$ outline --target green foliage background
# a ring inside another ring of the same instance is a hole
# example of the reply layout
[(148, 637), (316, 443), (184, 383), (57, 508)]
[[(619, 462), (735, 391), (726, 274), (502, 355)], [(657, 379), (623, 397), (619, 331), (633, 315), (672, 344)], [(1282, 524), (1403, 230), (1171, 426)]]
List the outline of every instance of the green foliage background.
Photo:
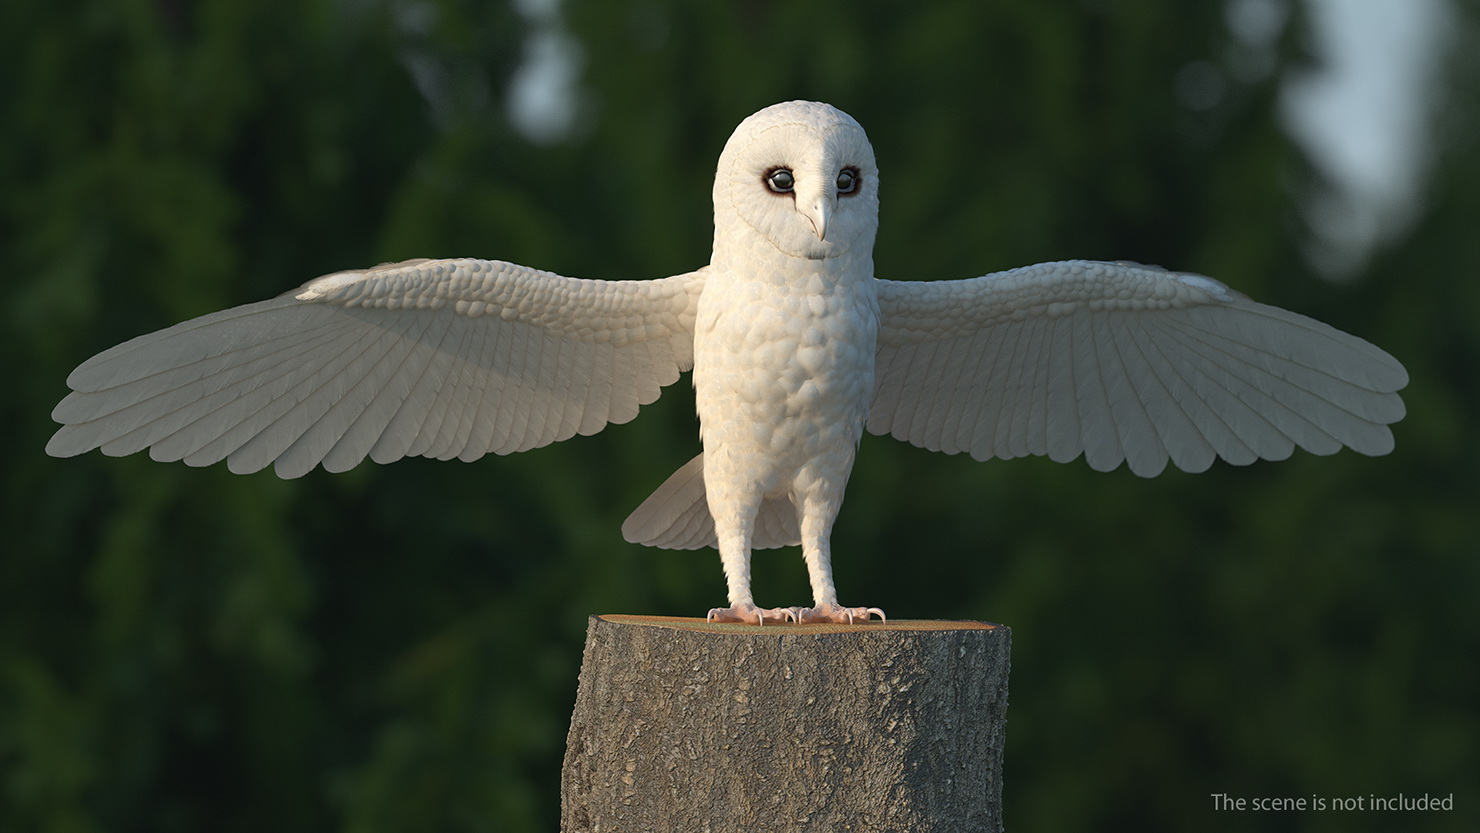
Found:
[[(834, 540), (842, 597), (906, 618), (981, 618), (1011, 625), (1015, 643), (1005, 801), (1009, 829), (1474, 831), (1480, 818), (1480, 473), (1480, 244), (1480, 67), (1475, 3), (1456, 4), (1452, 51), (1436, 105), (1426, 197), (1412, 226), (1344, 283), (1320, 280), (1301, 256), (1310, 236), (1300, 205), (1329, 187), (1276, 120), (1280, 82), (1309, 65), (1310, 33), (1298, 5), (1267, 51), (1239, 41), (1218, 2), (564, 2), (563, 22), (582, 51), (579, 118), (570, 136), (547, 146), (526, 141), (507, 119), (507, 90), (535, 25), (505, 4), (456, 0), (21, 0), (0, 9), (0, 251), (4, 431), (0, 561), (0, 831), (536, 831), (556, 828), (559, 764), (588, 613), (698, 614), (724, 597), (716, 556), (630, 547), (617, 532), (624, 515), (698, 447), (690, 393), (681, 382), (633, 423), (524, 455), (465, 464), (412, 460), (290, 482), (98, 454), (57, 461), (42, 453), (68, 370), (101, 348), (198, 314), (271, 296), (325, 272), (414, 256), (491, 256), (582, 276), (645, 278), (691, 270), (708, 258), (713, 161), (734, 124), (761, 106), (799, 96), (836, 103), (868, 128), (884, 173), (878, 273), (890, 278), (959, 278), (1052, 258), (1132, 259), (1201, 272), (1369, 338), (1404, 360), (1413, 377), (1394, 455), (1374, 460), (1349, 453), (1145, 480), (1035, 459), (977, 464), (867, 437)], [(1213, 792), (1249, 797), (1455, 794), (1453, 813), (1215, 813)], [(759, 600), (788, 605), (808, 598), (800, 559), (783, 551), (757, 555)], [(1189, 108), (1176, 92), (1189, 64), (1222, 83), (1212, 107)]]

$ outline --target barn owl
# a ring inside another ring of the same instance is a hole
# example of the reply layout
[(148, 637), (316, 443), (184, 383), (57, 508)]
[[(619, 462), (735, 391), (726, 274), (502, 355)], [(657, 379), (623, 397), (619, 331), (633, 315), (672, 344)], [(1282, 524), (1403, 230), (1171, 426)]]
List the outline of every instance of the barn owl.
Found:
[[(1389, 426), (1403, 417), (1404, 367), (1378, 347), (1312, 319), (1258, 303), (1209, 278), (1123, 262), (1071, 261), (1039, 264), (965, 280), (905, 282), (875, 278), (873, 262), (880, 180), (872, 147), (857, 121), (825, 103), (787, 102), (761, 110), (739, 124), (720, 155), (713, 189), (714, 233), (710, 264), (683, 275), (640, 281), (582, 280), (504, 262), (472, 259), (415, 260), (323, 276), (274, 299), (210, 314), (111, 348), (77, 367), (53, 416), (61, 425), (46, 450), (62, 458), (96, 448), (116, 457), (148, 448), (153, 459), (203, 466), (225, 459), (231, 472), (253, 472), (272, 464), (283, 478), (415, 455), (464, 460), (531, 449), (628, 420), (691, 367), (703, 451), (659, 486), (621, 527), (627, 541), (665, 548), (718, 548), (730, 603), (707, 614), (721, 623), (850, 622), (884, 616), (878, 608), (839, 605), (831, 570), (830, 535), (864, 429), (932, 450), (984, 459), (1037, 455), (1152, 476), (1169, 464), (1197, 473), (1219, 458), (1236, 465), (1286, 458), (1296, 445), (1323, 456), (1345, 446), (1372, 456), (1394, 448)], [(750, 587), (751, 550), (801, 544), (814, 598), (812, 607), (758, 608)]]

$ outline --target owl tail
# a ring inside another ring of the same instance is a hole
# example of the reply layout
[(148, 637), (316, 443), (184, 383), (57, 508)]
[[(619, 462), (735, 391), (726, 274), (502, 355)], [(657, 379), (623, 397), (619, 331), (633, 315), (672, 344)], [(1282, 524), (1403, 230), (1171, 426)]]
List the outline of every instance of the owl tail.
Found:
[[(622, 527), (623, 537), (629, 542), (667, 549), (693, 549), (718, 546), (714, 525), (708, 506), (703, 475), (703, 455), (700, 454), (676, 471), (626, 519)], [(800, 532), (796, 509), (787, 497), (763, 499), (752, 533), (752, 549), (766, 549), (800, 544)]]

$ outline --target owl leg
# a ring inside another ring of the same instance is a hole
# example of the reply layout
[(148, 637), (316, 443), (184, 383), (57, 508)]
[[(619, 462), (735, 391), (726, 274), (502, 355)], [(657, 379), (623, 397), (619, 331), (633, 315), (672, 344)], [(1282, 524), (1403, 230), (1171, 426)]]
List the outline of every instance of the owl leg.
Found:
[(852, 624), (876, 616), (881, 620), (887, 620), (882, 610), (872, 607), (843, 607), (838, 604), (830, 563), (830, 533), (841, 502), (841, 493), (834, 499), (827, 499), (827, 489), (822, 489), (823, 495), (802, 496), (798, 502), (804, 561), (807, 567), (814, 599), (814, 607), (797, 610), (799, 622)]
[(719, 550), (728, 588), (729, 607), (711, 609), (705, 617), (708, 622), (759, 624), (797, 622), (796, 610), (787, 608), (762, 609), (754, 605), (750, 585), (751, 531), (761, 498), (757, 495), (752, 499), (736, 499), (721, 492), (717, 495), (713, 490), (709, 492), (711, 514), (714, 518)]

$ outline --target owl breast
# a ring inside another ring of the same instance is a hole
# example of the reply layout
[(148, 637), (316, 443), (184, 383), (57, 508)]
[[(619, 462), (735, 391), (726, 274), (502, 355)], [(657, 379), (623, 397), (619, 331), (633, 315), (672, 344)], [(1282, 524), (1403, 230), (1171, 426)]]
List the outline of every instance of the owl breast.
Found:
[(745, 279), (710, 280), (701, 299), (695, 345), (694, 385), (708, 468), (723, 467), (762, 485), (767, 492), (785, 491), (797, 470), (821, 468), (846, 477), (868, 413), (873, 390), (878, 310), (873, 278), (867, 272), (858, 280), (837, 280), (826, 275), (790, 276), (785, 281)]

